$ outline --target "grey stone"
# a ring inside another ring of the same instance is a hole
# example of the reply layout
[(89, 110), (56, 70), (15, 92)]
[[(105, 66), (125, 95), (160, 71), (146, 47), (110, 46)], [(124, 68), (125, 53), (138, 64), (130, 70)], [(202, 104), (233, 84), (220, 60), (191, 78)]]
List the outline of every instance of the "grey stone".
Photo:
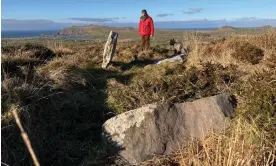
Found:
[(183, 58), (182, 57), (184, 56), (178, 55), (171, 58), (168, 58), (157, 62), (157, 64), (161, 64), (167, 62), (183, 62)]
[(113, 32), (111, 31), (109, 35), (106, 43), (105, 46), (103, 54), (103, 58), (102, 67), (103, 69), (107, 68), (113, 57), (115, 53), (117, 41), (119, 35), (117, 34), (119, 33)]
[(161, 64), (167, 62), (175, 62), (182, 63), (184, 60), (183, 59), (188, 56), (189, 53), (188, 52), (184, 52), (186, 53), (178, 54), (170, 58), (163, 59), (156, 62), (156, 64)]
[(179, 148), (192, 138), (198, 138), (206, 136), (212, 131), (219, 132), (225, 129), (229, 126), (231, 117), (233, 117), (234, 110), (234, 106), (229, 95), (219, 95), (215, 96), (204, 98), (191, 102), (172, 104), (167, 103), (157, 104), (150, 104), (137, 109), (126, 112), (112, 118), (106, 121), (103, 126), (103, 140), (110, 153), (118, 154), (125, 158), (130, 164), (138, 164), (144, 161), (152, 158), (156, 155), (161, 155), (170, 153), (174, 150)]

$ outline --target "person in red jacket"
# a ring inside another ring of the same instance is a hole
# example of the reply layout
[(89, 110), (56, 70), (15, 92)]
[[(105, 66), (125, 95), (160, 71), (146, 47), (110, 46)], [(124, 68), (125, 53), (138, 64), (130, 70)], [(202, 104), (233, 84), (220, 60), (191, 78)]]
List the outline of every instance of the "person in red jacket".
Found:
[(150, 17), (145, 9), (143, 9), (142, 12), (142, 16), (140, 17), (139, 28), (139, 34), (141, 37), (142, 46), (141, 47), (142, 50), (148, 50), (150, 45), (150, 37), (153, 37), (154, 35), (154, 26), (153, 19)]

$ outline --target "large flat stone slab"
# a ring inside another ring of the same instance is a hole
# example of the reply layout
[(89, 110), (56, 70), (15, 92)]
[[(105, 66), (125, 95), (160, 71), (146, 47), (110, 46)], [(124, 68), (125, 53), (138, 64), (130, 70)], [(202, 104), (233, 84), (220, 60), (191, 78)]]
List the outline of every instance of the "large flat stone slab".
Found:
[(198, 138), (209, 135), (211, 131), (219, 132), (225, 129), (229, 126), (231, 117), (233, 117), (234, 107), (229, 96), (227, 95), (219, 95), (215, 96), (204, 98), (191, 102), (172, 104), (165, 103), (159, 104), (150, 104), (137, 109), (126, 112), (107, 120), (103, 126), (103, 140), (110, 153), (117, 153), (123, 157), (132, 164), (138, 164), (146, 160), (150, 159), (155, 155), (167, 154), (185, 144), (190, 138)]

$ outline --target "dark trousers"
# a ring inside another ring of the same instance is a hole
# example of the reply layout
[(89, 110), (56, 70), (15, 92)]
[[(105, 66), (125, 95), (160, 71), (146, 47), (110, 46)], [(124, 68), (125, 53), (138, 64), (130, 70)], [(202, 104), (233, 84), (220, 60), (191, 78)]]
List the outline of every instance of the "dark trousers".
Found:
[(141, 43), (142, 41), (141, 49), (142, 51), (147, 50), (149, 49), (150, 45), (150, 35), (143, 35), (145, 36), (141, 36)]

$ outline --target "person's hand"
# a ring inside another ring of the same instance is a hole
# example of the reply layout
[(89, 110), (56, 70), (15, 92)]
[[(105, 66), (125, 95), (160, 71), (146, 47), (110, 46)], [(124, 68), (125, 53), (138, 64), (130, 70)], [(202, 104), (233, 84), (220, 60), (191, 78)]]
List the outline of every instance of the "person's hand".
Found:
[(152, 39), (154, 35), (150, 35), (150, 36)]

